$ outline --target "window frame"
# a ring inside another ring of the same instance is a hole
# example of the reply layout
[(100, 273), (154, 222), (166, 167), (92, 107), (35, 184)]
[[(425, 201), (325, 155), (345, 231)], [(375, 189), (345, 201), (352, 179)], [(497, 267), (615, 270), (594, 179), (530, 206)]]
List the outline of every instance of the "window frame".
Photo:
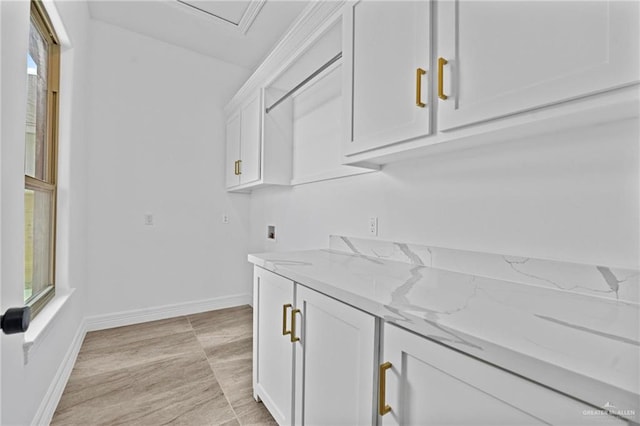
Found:
[(43, 191), (51, 194), (51, 202), (49, 216), (50, 225), (49, 230), (49, 275), (48, 280), (49, 284), (45, 289), (25, 300), (25, 304), (31, 307), (31, 317), (35, 317), (50, 300), (55, 296), (56, 236), (57, 186), (58, 140), (59, 116), (60, 49), (60, 43), (46, 10), (40, 0), (31, 0), (30, 22), (32, 21), (45, 40), (48, 50), (47, 79), (47, 102), (45, 142), (46, 144), (44, 164), (45, 171), (43, 180), (27, 175), (25, 169), (25, 190)]

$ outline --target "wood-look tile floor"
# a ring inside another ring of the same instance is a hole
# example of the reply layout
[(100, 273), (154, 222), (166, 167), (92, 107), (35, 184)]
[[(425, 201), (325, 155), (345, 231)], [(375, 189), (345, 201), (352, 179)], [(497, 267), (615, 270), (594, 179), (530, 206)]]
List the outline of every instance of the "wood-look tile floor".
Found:
[(229, 425), (276, 425), (274, 420), (264, 406), (253, 399), (252, 390), (252, 308), (244, 306), (93, 332), (87, 334), (51, 424), (56, 426), (69, 425)]

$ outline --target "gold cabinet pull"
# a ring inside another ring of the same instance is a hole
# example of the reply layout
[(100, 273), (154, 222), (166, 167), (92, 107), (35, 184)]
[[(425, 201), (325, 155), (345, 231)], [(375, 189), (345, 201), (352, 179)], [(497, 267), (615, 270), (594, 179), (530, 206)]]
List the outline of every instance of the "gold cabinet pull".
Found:
[(292, 343), (295, 342), (300, 341), (300, 337), (296, 337), (296, 314), (301, 312), (300, 309), (293, 309), (291, 312), (291, 331), (290, 340)]
[(238, 176), (238, 162), (237, 159), (234, 163), (234, 175)]
[(416, 71), (416, 106), (423, 108), (427, 105), (421, 101), (421, 86), (422, 76), (426, 74), (425, 70), (421, 68), (417, 68)]
[(292, 307), (292, 304), (285, 304), (284, 306), (283, 304), (282, 315), (283, 317), (282, 322), (282, 335), (285, 336), (289, 334), (291, 334), (291, 330), (286, 331), (287, 314), (287, 310)]
[(238, 175), (241, 175), (242, 174), (241, 170), (241, 166), (242, 160), (237, 160), (237, 165)]
[(386, 370), (390, 369), (393, 365), (389, 362), (385, 362), (379, 366), (379, 414), (382, 416), (388, 413), (392, 410), (390, 406), (386, 404)]
[(448, 96), (444, 94), (443, 82), (444, 64), (445, 66), (448, 62), (447, 60), (441, 57), (439, 58), (438, 59), (438, 97), (443, 100), (449, 99), (448, 98)]

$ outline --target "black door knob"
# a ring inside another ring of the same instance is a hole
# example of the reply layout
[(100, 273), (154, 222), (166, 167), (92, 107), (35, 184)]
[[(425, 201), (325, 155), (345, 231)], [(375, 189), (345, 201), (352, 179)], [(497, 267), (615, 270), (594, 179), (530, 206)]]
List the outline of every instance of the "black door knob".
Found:
[(0, 326), (5, 334), (12, 334), (25, 332), (29, 328), (31, 309), (27, 306), (23, 307), (17, 308), (8, 308), (5, 314), (0, 316)]

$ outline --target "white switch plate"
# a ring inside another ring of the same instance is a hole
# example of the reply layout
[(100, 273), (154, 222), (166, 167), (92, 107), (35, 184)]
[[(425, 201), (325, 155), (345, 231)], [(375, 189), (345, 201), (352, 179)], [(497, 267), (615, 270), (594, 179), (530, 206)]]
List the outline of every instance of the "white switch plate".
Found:
[(377, 236), (378, 234), (378, 218), (376, 217), (370, 217), (369, 220), (369, 234), (373, 236)]
[(154, 224), (154, 218), (152, 213), (145, 213), (144, 216), (144, 225), (147, 226), (153, 226)]

